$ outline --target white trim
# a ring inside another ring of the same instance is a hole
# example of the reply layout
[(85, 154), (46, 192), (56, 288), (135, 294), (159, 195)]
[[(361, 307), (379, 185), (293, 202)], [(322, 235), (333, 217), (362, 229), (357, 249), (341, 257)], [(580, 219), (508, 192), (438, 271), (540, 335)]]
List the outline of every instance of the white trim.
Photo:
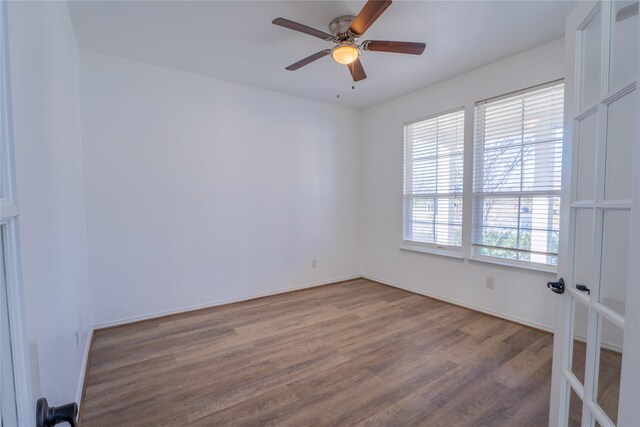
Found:
[(403, 127), (406, 126), (433, 119), (448, 114), (460, 112), (465, 110), (465, 106), (461, 105), (452, 109), (437, 113), (432, 114), (424, 117), (411, 120), (403, 123)]
[(0, 149), (0, 174), (2, 174), (4, 197), (0, 203), (0, 225), (5, 227), (5, 238), (3, 251), (9, 309), (14, 377), (18, 422), (21, 427), (35, 425), (35, 414), (33, 409), (32, 394), (31, 360), (28, 346), (27, 329), (24, 308), (24, 292), (22, 284), (19, 238), (19, 211), (16, 200), (15, 183), (15, 170), (11, 87), (7, 0), (0, 0), (0, 29), (2, 46), (0, 46), (0, 92), (2, 135), (5, 143)]
[(611, 200), (595, 202), (592, 200), (582, 200), (580, 201), (576, 201), (569, 204), (570, 208), (581, 209), (594, 209), (592, 208), (611, 210), (630, 210), (632, 206), (632, 202), (629, 200)]
[(3, 199), (0, 202), (0, 220), (4, 221), (17, 216), (18, 214), (18, 207), (15, 205), (10, 203)]
[(14, 147), (13, 146), (12, 99), (11, 95), (10, 58), (9, 46), (7, 0), (0, 0), (0, 30), (2, 43), (0, 55), (0, 92), (2, 96), (0, 100), (1, 105), (0, 112), (0, 121), (2, 121), (2, 134), (0, 137), (4, 138), (6, 143), (0, 147), (0, 158), (2, 163), (2, 167), (0, 171), (2, 182), (3, 201), (8, 204), (16, 204)]
[[(578, 61), (580, 40), (577, 29), (585, 15), (590, 13), (596, 4), (595, 1), (578, 3), (567, 17), (565, 25), (564, 63), (565, 85), (564, 114), (564, 129), (562, 155), (560, 234), (558, 256), (558, 277), (564, 276), (565, 283), (572, 283), (573, 269), (571, 240), (575, 231), (571, 229), (572, 220), (570, 218), (572, 214), (571, 204), (576, 202), (575, 188), (572, 184), (572, 172), (576, 159), (573, 154), (575, 147), (574, 120), (579, 119), (575, 115), (575, 107), (578, 103), (577, 89), (580, 78), (576, 73), (575, 67)], [(568, 292), (556, 299), (556, 313), (554, 325), (555, 331), (554, 336), (549, 415), (549, 426), (563, 427), (567, 425), (570, 390), (570, 382), (566, 380), (565, 371), (570, 370), (571, 350), (570, 339), (573, 335), (572, 322), (573, 302)], [(597, 110), (597, 106), (592, 106), (583, 112), (584, 116), (594, 114)], [(584, 399), (584, 392), (579, 398)]]
[(459, 259), (464, 259), (464, 256), (462, 252), (462, 248), (460, 247), (437, 246), (429, 244), (423, 244), (409, 241), (405, 241), (401, 244), (400, 249), (404, 251), (409, 251), (427, 254), (449, 257)]
[(582, 400), (584, 400), (584, 388), (580, 381), (571, 370), (567, 369), (563, 369), (563, 373), (566, 379), (573, 390), (580, 398)]
[(402, 285), (368, 275), (363, 275), (363, 278), (393, 287), (439, 300), (486, 314), (514, 322), (526, 326), (552, 333), (555, 332), (553, 328), (539, 323), (530, 321), (519, 317), (495, 311), (489, 309), (465, 302), (436, 293), (430, 291), (426, 291), (408, 286)]
[(587, 400), (585, 403), (589, 408), (591, 412), (599, 423), (601, 427), (616, 427), (605, 412), (601, 409), (599, 405), (592, 400)]
[[(624, 353), (622, 361), (622, 372), (620, 384), (620, 401), (617, 421), (619, 426), (633, 426), (640, 418), (640, 405), (636, 404), (640, 392), (640, 370), (637, 362), (640, 358), (640, 299), (640, 265), (637, 261), (640, 257), (640, 169), (635, 167), (633, 171), (632, 184), (632, 201), (629, 247), (629, 257), (626, 293), (626, 300), (624, 339)], [(636, 92), (636, 121), (633, 156), (633, 164), (638, 165), (640, 161), (640, 94)], [(640, 74), (640, 58), (639, 56), (636, 71)], [(640, 75), (636, 74), (635, 80), (638, 81)], [(640, 40), (640, 27), (637, 34)]]
[(537, 271), (554, 275), (557, 273), (557, 267), (555, 266), (531, 262), (523, 261), (509, 260), (505, 258), (492, 257), (479, 255), (476, 254), (466, 258), (471, 262), (485, 263), (526, 270)]
[(237, 302), (241, 302), (263, 297), (276, 295), (293, 291), (332, 284), (339, 282), (363, 278), (359, 273), (354, 275), (343, 276), (286, 288), (276, 290), (242, 296), (242, 297), (226, 299), (200, 304), (193, 305), (174, 309), (160, 311), (142, 315), (129, 317), (111, 321), (99, 322), (94, 324), (94, 330), (98, 330), (106, 328), (165, 316), (175, 314), (188, 312), (201, 309), (219, 306)]
[(464, 150), (463, 169), (463, 200), (462, 243), (462, 253), (466, 258), (470, 257), (472, 253), (473, 229), (473, 196), (472, 192), (473, 188), (474, 162), (474, 140), (476, 132), (476, 127), (475, 106), (473, 102), (469, 102), (465, 104)]
[(89, 331), (86, 341), (80, 371), (77, 388), (75, 401), (79, 408), (82, 404), (82, 400), (84, 385), (85, 376), (88, 365), (88, 361), (90, 349), (93, 337), (94, 330), (92, 327)]
[[(613, 344), (609, 344), (601, 342), (600, 343), (600, 348), (616, 352), (622, 354), (624, 349), (620, 346)], [(573, 338), (574, 336), (574, 341), (579, 341), (585, 344), (587, 343), (587, 337), (583, 335), (579, 334), (576, 334), (574, 331)]]
[(32, 397), (30, 362), (28, 344), (26, 336), (26, 324), (24, 310), (24, 297), (21, 278), (19, 241), (17, 217), (2, 221), (0, 225), (5, 227), (4, 256), (8, 303), (10, 308), (9, 313), (11, 325), (11, 335), (13, 355), (15, 388), (18, 411), (18, 420), (21, 426), (35, 425), (35, 414), (32, 408), (31, 395)]
[(479, 106), (517, 96), (538, 90), (540, 90), (560, 84), (564, 82), (564, 78), (561, 78), (541, 84), (534, 85), (526, 88), (514, 91), (476, 102), (475, 107)]

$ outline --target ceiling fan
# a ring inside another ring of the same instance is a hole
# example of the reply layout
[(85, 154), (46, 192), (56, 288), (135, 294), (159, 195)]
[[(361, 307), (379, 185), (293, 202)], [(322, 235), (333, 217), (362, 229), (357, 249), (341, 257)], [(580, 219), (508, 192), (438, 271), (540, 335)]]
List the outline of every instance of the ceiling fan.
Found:
[(312, 62), (331, 54), (332, 58), (340, 64), (347, 65), (354, 81), (360, 81), (367, 77), (360, 59), (360, 52), (365, 51), (392, 52), (397, 53), (419, 55), (425, 50), (426, 43), (393, 41), (367, 40), (358, 44), (358, 40), (391, 4), (392, 0), (368, 0), (357, 16), (347, 15), (335, 18), (329, 25), (331, 34), (282, 18), (277, 18), (272, 21), (273, 24), (311, 35), (336, 44), (333, 48), (320, 51), (286, 67), (290, 71), (294, 71)]

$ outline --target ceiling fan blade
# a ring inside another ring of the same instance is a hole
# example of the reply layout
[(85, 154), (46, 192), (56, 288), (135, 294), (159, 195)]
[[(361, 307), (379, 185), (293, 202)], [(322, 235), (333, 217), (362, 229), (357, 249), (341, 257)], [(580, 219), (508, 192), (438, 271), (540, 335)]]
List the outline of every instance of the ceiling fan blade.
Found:
[(392, 0), (368, 0), (367, 2), (350, 26), (350, 31), (361, 36), (365, 32), (392, 3)]
[(333, 39), (333, 36), (327, 33), (307, 26), (302, 24), (279, 17), (273, 20), (272, 23), (276, 25), (291, 29), (297, 31), (329, 41)]
[(619, 22), (629, 18), (638, 14), (639, 10), (639, 4), (640, 3), (637, 2), (630, 4), (619, 9), (617, 13), (616, 14), (616, 22)]
[(355, 82), (365, 79), (367, 77), (363, 67), (359, 58), (357, 60), (347, 65), (354, 81)]
[(325, 49), (325, 50), (318, 52), (303, 59), (297, 62), (286, 67), (286, 70), (294, 71), (300, 68), (329, 54), (331, 49)]
[(389, 52), (407, 54), (420, 55), (425, 51), (426, 43), (391, 41), (381, 41), (373, 40), (371, 41), (366, 41), (362, 43), (362, 49), (370, 51)]

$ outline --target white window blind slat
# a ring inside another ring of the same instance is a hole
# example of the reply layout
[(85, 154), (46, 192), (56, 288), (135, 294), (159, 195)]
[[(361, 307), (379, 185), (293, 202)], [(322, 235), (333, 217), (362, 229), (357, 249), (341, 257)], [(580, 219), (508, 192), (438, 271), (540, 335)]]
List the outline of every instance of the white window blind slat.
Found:
[(440, 246), (461, 247), (462, 225), (463, 159), (464, 149), (464, 110), (461, 109), (404, 126), (404, 216), (403, 233), (405, 241)]
[(486, 256), (551, 265), (557, 265), (562, 157), (564, 84), (555, 82), (492, 100), (483, 101), (476, 104), (476, 124), (474, 150), (473, 204), (472, 242), (475, 253)]

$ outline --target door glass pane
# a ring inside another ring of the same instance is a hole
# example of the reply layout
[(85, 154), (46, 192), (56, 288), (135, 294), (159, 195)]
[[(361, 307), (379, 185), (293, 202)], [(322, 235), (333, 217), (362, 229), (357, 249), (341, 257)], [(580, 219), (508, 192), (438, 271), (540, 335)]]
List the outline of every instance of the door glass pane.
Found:
[(606, 149), (605, 182), (605, 199), (629, 199), (631, 195), (633, 144), (637, 112), (635, 95), (634, 91), (615, 101), (608, 108), (608, 115)]
[(594, 191), (596, 143), (597, 125), (597, 114), (593, 113), (579, 122), (578, 129), (578, 133), (576, 167), (576, 201), (587, 200), (593, 200), (595, 191)]
[(581, 88), (581, 100), (580, 105), (582, 109), (586, 108), (597, 101), (600, 96), (602, 35), (601, 12), (599, 10), (581, 32)]
[(571, 386), (569, 386), (569, 390), (570, 396), (569, 400), (568, 421), (568, 427), (580, 427), (582, 418), (582, 402), (579, 396), (575, 392)]
[(627, 283), (628, 254), (629, 246), (630, 212), (626, 210), (608, 210), (604, 212), (603, 224), (601, 282), (600, 302), (623, 316), (625, 315), (625, 302)]
[(616, 1), (612, 2), (611, 24), (610, 67), (610, 87), (613, 88), (623, 83), (632, 77), (637, 73), (638, 51), (638, 1)]
[(588, 319), (588, 307), (573, 297), (573, 311), (572, 315), (573, 325), (573, 338), (572, 347), (571, 370), (578, 380), (584, 385), (585, 364), (586, 356), (587, 323)]
[(601, 316), (601, 327), (597, 392), (597, 403), (603, 410), (608, 417), (615, 423), (617, 422), (620, 381), (622, 357), (623, 331), (617, 326), (605, 318)]
[(17, 412), (15, 390), (13, 360), (11, 347), (10, 320), (8, 311), (7, 284), (5, 269), (4, 246), (5, 227), (0, 225), (0, 274), (1, 302), (0, 309), (1, 331), (0, 343), (1, 385), (1, 406), (2, 426), (17, 426)]
[(592, 281), (593, 261), (593, 211), (590, 209), (576, 209), (574, 244), (574, 266), (573, 285), (579, 284), (583, 284), (589, 287)]

